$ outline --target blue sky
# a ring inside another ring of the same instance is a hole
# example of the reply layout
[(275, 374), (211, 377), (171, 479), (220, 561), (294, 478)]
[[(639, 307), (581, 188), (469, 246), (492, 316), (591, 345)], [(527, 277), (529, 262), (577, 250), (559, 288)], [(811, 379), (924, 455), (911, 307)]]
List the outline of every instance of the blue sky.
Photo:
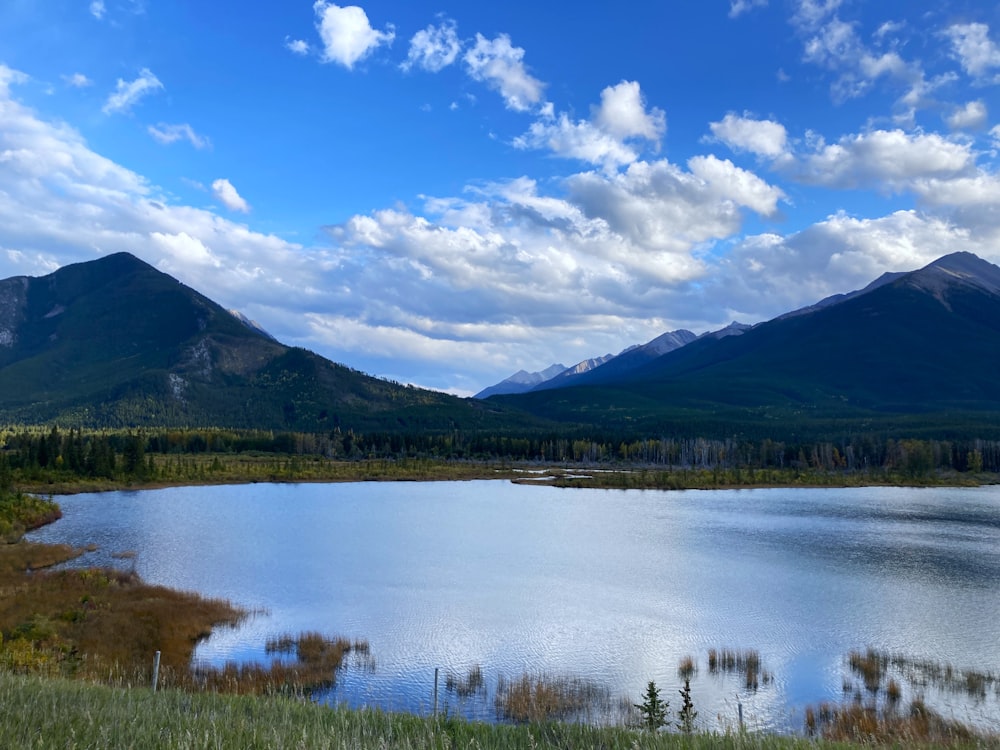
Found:
[(7, 0), (0, 7), (0, 276), (43, 275), (63, 265), (125, 250), (260, 323), (277, 337), (374, 375), (461, 394), (471, 394), (523, 368), (530, 371), (620, 350), (682, 326), (699, 333), (736, 321), (755, 322), (866, 284), (883, 272), (916, 269), (949, 252), (966, 250), (1000, 263), (1000, 5), (968, 0), (710, 0), (706, 2), (552, 3), (368, 2), (361, 6), (294, 0), (270, 3), (170, 0)]

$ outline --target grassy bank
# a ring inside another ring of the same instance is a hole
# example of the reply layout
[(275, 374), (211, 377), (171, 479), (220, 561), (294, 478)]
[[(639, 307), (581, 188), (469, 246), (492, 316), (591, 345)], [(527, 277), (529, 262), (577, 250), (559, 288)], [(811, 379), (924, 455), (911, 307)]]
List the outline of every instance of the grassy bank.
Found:
[(154, 694), (150, 690), (114, 688), (77, 682), (0, 673), (0, 742), (6, 748), (96, 748), (121, 747), (178, 749), (295, 748), (323, 749), (410, 748), (525, 748), (622, 748), (725, 748), (740, 749), (848, 747), (794, 738), (749, 734), (687, 736), (645, 733), (625, 728), (596, 728), (578, 724), (510, 725), (473, 724), (460, 721), (425, 719), (408, 715), (333, 709), (304, 701), (277, 697), (264, 698), (166, 690)]

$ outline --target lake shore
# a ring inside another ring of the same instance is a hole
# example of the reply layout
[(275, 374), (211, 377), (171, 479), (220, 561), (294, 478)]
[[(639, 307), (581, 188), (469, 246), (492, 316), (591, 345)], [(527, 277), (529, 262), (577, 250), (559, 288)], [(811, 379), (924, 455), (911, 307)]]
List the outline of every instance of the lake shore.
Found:
[(383, 481), (468, 481), (490, 479), (568, 488), (680, 490), (693, 489), (733, 489), (889, 486), (912, 487), (981, 486), (1000, 483), (1000, 473), (980, 472), (932, 471), (916, 474), (881, 469), (855, 470), (833, 470), (790, 468), (698, 468), (619, 464), (544, 464), (520, 462), (417, 459), (374, 459), (346, 461), (313, 456), (291, 456), (279, 457), (242, 454), (205, 454), (194, 457), (156, 456), (149, 478), (116, 480), (50, 475), (41, 480), (21, 476), (16, 485), (23, 491), (45, 496), (110, 491), (158, 489), (170, 487), (260, 483), (327, 483)]

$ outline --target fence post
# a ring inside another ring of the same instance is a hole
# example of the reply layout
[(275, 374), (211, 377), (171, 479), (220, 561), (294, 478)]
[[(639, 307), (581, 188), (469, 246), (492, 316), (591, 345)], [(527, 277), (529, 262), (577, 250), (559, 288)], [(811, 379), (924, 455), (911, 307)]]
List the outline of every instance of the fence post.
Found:
[(438, 695), (439, 673), (439, 668), (435, 667), (434, 681), (433, 700), (433, 716), (436, 717), (438, 708)]
[(152, 682), (152, 691), (155, 693), (157, 689), (158, 677), (160, 662), (161, 653), (159, 650), (155, 652), (154, 658), (154, 662)]

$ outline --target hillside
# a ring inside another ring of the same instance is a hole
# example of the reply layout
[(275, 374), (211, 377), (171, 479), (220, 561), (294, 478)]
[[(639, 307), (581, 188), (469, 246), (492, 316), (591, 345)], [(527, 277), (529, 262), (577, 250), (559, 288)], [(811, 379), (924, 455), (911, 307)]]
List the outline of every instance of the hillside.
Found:
[(206, 425), (306, 431), (329, 430), (429, 429), (442, 430), (491, 426), (518, 418), (505, 414), (500, 407), (383, 381), (331, 362), (309, 351), (284, 346), (203, 296), (129, 254), (121, 253), (62, 268), (42, 278), (16, 277), (0, 281), (0, 421), (32, 423), (56, 422), (90, 427), (154, 424), (164, 426)]
[(792, 433), (801, 428), (829, 430), (891, 430), (903, 425), (956, 435), (970, 427), (995, 431), (1000, 409), (1000, 269), (968, 253), (955, 253), (915, 272), (885, 277), (855, 293), (836, 298), (756, 326), (738, 336), (704, 337), (619, 375), (598, 368), (587, 376), (590, 384), (509, 398), (504, 401), (554, 419), (579, 419), (583, 416), (612, 425), (664, 429), (681, 424), (699, 424), (706, 432)]

